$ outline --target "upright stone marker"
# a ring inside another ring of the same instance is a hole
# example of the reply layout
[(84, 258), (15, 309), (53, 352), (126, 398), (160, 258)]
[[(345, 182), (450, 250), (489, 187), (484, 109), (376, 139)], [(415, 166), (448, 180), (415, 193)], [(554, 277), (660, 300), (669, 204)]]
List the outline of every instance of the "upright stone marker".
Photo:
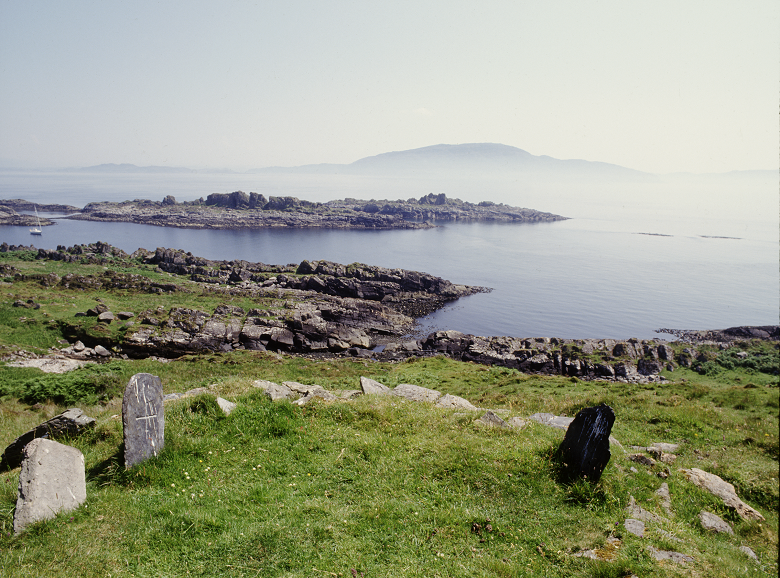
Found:
[(58, 512), (73, 510), (86, 500), (85, 464), (83, 454), (76, 449), (45, 438), (36, 438), (28, 443), (24, 448), (19, 481), (19, 491), (14, 518), (14, 532), (18, 533), (23, 531), (27, 525), (55, 517)]
[(567, 432), (559, 450), (568, 477), (573, 478), (587, 477), (592, 482), (598, 481), (611, 456), (609, 438), (615, 418), (613, 409), (604, 404), (594, 407), (586, 408), (580, 411), (569, 426)]
[(146, 373), (140, 373), (131, 377), (125, 389), (122, 408), (123, 414), (124, 446), (125, 467), (130, 468), (160, 453), (164, 445), (164, 412), (162, 383), (159, 377)]

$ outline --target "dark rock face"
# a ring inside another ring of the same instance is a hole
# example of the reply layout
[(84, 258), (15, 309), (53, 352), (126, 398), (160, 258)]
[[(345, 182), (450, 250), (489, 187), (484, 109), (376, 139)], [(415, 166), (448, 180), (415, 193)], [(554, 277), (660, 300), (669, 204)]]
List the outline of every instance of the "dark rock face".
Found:
[(74, 437), (86, 430), (95, 426), (95, 419), (87, 416), (78, 408), (72, 408), (24, 433), (7, 446), (0, 460), (0, 471), (10, 470), (20, 466), (22, 460), (24, 447), (32, 440), (38, 438), (46, 438), (55, 439), (63, 437)]
[(145, 373), (140, 373), (131, 377), (125, 389), (122, 406), (124, 438), (124, 459), (126, 468), (130, 468), (160, 453), (164, 445), (164, 411), (162, 382), (159, 377)]
[(609, 448), (609, 438), (615, 419), (614, 411), (609, 406), (602, 404), (595, 407), (586, 408), (580, 411), (569, 426), (564, 439), (559, 449), (560, 458), (564, 466), (565, 477), (572, 480), (584, 477), (593, 482), (598, 482), (611, 456)]

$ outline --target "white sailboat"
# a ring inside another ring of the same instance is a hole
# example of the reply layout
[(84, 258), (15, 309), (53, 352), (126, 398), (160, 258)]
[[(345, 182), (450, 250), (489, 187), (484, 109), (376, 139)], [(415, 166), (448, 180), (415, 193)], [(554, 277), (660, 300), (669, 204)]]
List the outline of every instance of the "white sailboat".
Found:
[(30, 229), (30, 234), (33, 235), (38, 235), (38, 236), (42, 235), (42, 231), (40, 223), (40, 220), (37, 211), (37, 207), (36, 205), (35, 210), (37, 222), (37, 226)]

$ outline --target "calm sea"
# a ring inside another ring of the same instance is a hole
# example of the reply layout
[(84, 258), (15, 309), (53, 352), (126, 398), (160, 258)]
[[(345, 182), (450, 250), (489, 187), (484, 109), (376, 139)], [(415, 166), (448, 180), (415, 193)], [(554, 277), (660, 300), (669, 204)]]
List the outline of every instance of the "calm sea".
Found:
[(342, 263), (358, 262), (423, 271), (460, 283), (492, 287), (494, 292), (463, 298), (421, 321), (423, 330), (454, 329), (479, 335), (552, 336), (571, 338), (653, 338), (657, 328), (707, 329), (778, 323), (778, 178), (682, 177), (647, 183), (531, 183), (497, 178), (492, 180), (400, 179), (341, 176), (200, 174), (138, 175), (0, 172), (0, 198), (21, 198), (40, 203), (64, 203), (81, 207), (91, 201), (145, 198), (160, 200), (170, 193), (180, 201), (237, 190), (320, 201), (349, 197), (368, 199), (403, 199), (441, 192), (469, 201), (489, 200), (571, 216), (569, 221), (529, 225), (475, 223), (443, 225), (434, 229), (413, 231), (270, 230), (244, 231), (187, 230), (118, 223), (93, 223), (60, 219), (40, 237), (31, 237), (26, 227), (0, 226), (0, 242), (45, 247), (104, 241), (131, 252), (138, 248), (176, 247), (210, 259), (240, 259), (270, 263), (298, 263), (304, 259), (325, 259)]

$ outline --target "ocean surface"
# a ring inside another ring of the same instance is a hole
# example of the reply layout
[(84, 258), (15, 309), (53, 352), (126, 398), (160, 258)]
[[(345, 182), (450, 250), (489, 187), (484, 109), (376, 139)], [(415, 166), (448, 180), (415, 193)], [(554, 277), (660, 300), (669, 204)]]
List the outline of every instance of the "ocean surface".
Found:
[(92, 201), (140, 199), (162, 200), (169, 193), (181, 201), (237, 190), (320, 201), (349, 197), (367, 199), (406, 199), (434, 192), (474, 202), (488, 200), (565, 215), (571, 220), (537, 224), (446, 223), (430, 230), (366, 231), (283, 229), (222, 231), (177, 229), (120, 223), (97, 223), (60, 219), (36, 238), (24, 227), (0, 226), (0, 242), (50, 248), (104, 240), (130, 253), (138, 248), (176, 247), (210, 259), (236, 259), (273, 264), (322, 259), (343, 263), (359, 262), (428, 272), (456, 283), (492, 287), (493, 292), (466, 297), (421, 320), (421, 333), (436, 329), (453, 329), (478, 335), (549, 336), (568, 338), (672, 338), (654, 333), (657, 328), (718, 329), (732, 326), (778, 324), (780, 287), (778, 260), (778, 177), (740, 175), (667, 177), (640, 183), (537, 183), (504, 178), (486, 179), (382, 178), (338, 175), (148, 174), (117, 174), (0, 172), (0, 199), (21, 198), (38, 203), (62, 203), (81, 207)]

